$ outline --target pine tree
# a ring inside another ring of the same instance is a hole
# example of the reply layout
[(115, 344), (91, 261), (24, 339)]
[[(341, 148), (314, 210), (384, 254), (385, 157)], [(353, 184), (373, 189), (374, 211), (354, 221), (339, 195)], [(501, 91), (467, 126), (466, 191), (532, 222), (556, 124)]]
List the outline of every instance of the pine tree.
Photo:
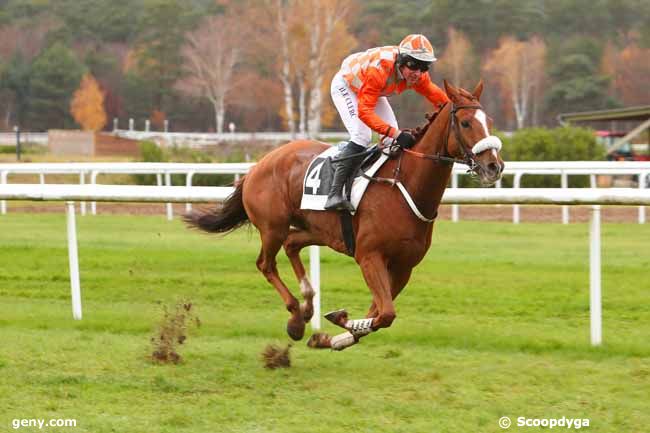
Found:
[(46, 130), (50, 128), (63, 128), (72, 127), (73, 121), (68, 110), (73, 92), (77, 87), (84, 73), (84, 67), (78, 60), (72, 51), (60, 43), (55, 43), (38, 57), (32, 66), (31, 89), (31, 94), (28, 121), (28, 127), (34, 130)]

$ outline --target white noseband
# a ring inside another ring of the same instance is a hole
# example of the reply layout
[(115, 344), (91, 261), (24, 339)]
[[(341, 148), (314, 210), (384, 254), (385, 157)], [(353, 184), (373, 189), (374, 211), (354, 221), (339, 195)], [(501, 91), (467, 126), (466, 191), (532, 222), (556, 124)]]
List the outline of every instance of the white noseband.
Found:
[(472, 149), (472, 153), (476, 155), (484, 151), (489, 149), (493, 149), (497, 151), (500, 151), (502, 147), (502, 143), (498, 136), (490, 135), (480, 140), (474, 145)]

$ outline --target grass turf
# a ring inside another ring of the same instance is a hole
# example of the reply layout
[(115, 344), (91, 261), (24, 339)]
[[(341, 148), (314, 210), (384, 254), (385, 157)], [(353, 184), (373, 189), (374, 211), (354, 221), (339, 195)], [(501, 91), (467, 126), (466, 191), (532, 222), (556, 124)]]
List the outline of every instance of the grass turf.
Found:
[[(78, 216), (78, 231), (84, 319), (73, 322), (71, 314), (64, 215), (8, 214), (0, 218), (0, 334), (4, 343), (0, 355), (0, 431), (12, 431), (12, 419), (77, 419), (76, 428), (47, 430), (85, 432), (302, 432), (336, 431), (375, 432), (498, 432), (501, 416), (537, 418), (589, 418), (591, 432), (643, 432), (650, 423), (647, 407), (650, 394), (650, 281), (648, 277), (650, 226), (607, 224), (603, 226), (603, 347), (589, 346), (588, 227), (583, 224), (524, 224), (440, 221), (435, 229), (433, 247), (396, 303), (398, 317), (391, 328), (366, 337), (360, 344), (341, 353), (309, 350), (302, 341), (291, 348), (292, 368), (269, 371), (263, 368), (259, 355), (268, 343), (286, 345), (285, 323), (288, 316), (279, 297), (254, 267), (259, 245), (256, 231), (243, 229), (223, 239), (189, 231), (177, 221), (170, 223), (159, 217)], [(322, 310), (346, 307), (353, 317), (363, 317), (371, 299), (355, 261), (322, 249)], [(162, 315), (161, 305), (172, 305), (182, 299), (192, 300), (203, 325), (191, 331), (179, 365), (156, 365), (149, 362), (150, 340)], [(293, 291), (299, 293), (287, 260), (279, 255), (280, 272)], [(541, 431), (512, 425), (510, 431)], [(325, 323), (324, 330), (336, 334), (339, 330)]]

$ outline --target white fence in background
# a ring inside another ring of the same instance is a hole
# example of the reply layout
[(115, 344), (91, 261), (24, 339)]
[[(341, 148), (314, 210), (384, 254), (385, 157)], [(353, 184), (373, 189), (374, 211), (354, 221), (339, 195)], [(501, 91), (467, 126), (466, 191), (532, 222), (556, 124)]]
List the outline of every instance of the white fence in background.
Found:
[[(97, 184), (98, 177), (103, 174), (151, 174), (156, 175), (158, 185), (171, 186), (171, 175), (176, 174), (186, 175), (186, 186), (191, 186), (194, 174), (232, 174), (235, 180), (241, 175), (247, 173), (253, 163), (37, 163), (15, 164), (0, 164), (0, 184), (8, 183), (10, 174), (39, 174), (40, 184), (45, 184), (45, 176), (55, 174), (66, 174), (78, 176), (80, 185), (88, 183), (92, 185)], [(0, 203), (0, 213), (5, 214), (7, 210), (6, 203), (3, 199)], [(167, 217), (171, 220), (173, 216), (171, 203), (167, 204)], [(84, 201), (81, 205), (81, 214), (86, 215), (86, 204)], [(96, 215), (96, 203), (91, 202), (91, 213)], [(188, 211), (192, 208), (189, 203), (185, 206)]]
[[(24, 132), (20, 131), (20, 137), (21, 143), (33, 143), (41, 145), (48, 145), (48, 133), (28, 132)], [(16, 132), (0, 132), (0, 145), (7, 146), (16, 146)]]
[[(292, 134), (288, 132), (235, 132), (213, 133), (162, 132), (148, 131), (141, 131), (117, 129), (113, 131), (116, 136), (136, 140), (152, 140), (163, 145), (171, 146), (176, 145), (190, 147), (201, 147), (223, 142), (243, 142), (259, 141), (276, 142), (280, 143), (298, 139), (305, 139), (310, 138), (307, 134), (299, 133)], [(349, 139), (349, 132), (333, 132), (321, 131), (315, 138), (321, 140), (345, 140)]]
[[(523, 176), (540, 175), (560, 175), (561, 188), (568, 188), (569, 176), (589, 176), (591, 188), (597, 188), (597, 175), (614, 176), (630, 176), (636, 178), (638, 188), (643, 189), (647, 188), (650, 181), (650, 162), (630, 161), (539, 161), (527, 162), (506, 162), (505, 175), (513, 175), (513, 189), (521, 188), (521, 180)], [(513, 207), (513, 223), (520, 223), (520, 207), (516, 203)], [(562, 224), (569, 224), (569, 206), (562, 206)], [(638, 223), (643, 224), (646, 220), (645, 206), (640, 206), (638, 210)], [(459, 169), (455, 167), (452, 177), (452, 188), (456, 188), (458, 184)], [(457, 205), (452, 205), (452, 221), (459, 221), (459, 209)], [(496, 187), (501, 187), (500, 182)]]
[[(650, 189), (611, 188), (603, 189), (590, 188), (580, 189), (568, 188), (566, 189), (448, 189), (443, 198), (443, 203), (462, 204), (550, 204), (573, 205), (593, 205), (590, 229), (590, 325), (592, 345), (600, 345), (602, 341), (600, 209), (600, 205), (650, 205)], [(0, 188), (0, 199), (15, 200), (43, 200), (66, 201), (68, 239), (73, 317), (78, 320), (82, 319), (81, 297), (78, 262), (74, 201), (86, 200), (105, 201), (140, 202), (211, 202), (224, 200), (232, 191), (230, 187), (164, 187), (142, 186), (88, 185), (48, 185), (2, 184)], [(313, 245), (310, 249), (310, 263), (312, 283), (316, 292), (314, 300), (314, 316), (311, 327), (320, 329), (320, 277), (319, 248)]]
[[(176, 145), (190, 147), (202, 147), (224, 142), (239, 142), (262, 141), (282, 143), (297, 139), (304, 139), (309, 138), (307, 134), (283, 132), (235, 132), (213, 133), (172, 132), (152, 131), (142, 131), (117, 129), (110, 132), (116, 136), (135, 140), (152, 140), (168, 146)], [(22, 143), (35, 143), (43, 145), (48, 145), (48, 133), (26, 132), (20, 131), (20, 138)], [(322, 140), (349, 140), (349, 132), (334, 132), (322, 131), (315, 138)], [(0, 145), (11, 146), (16, 146), (16, 132), (0, 132)]]
[[(186, 178), (186, 186), (191, 187), (194, 174), (232, 174), (235, 179), (248, 172), (253, 163), (109, 163), (35, 163), (15, 164), (0, 164), (0, 184), (8, 183), (10, 174), (39, 174), (41, 184), (45, 184), (45, 176), (51, 174), (63, 174), (78, 175), (80, 184), (97, 184), (98, 177), (103, 174), (156, 174), (158, 185), (171, 185), (171, 174), (184, 174)], [(520, 188), (523, 176), (548, 175), (560, 176), (562, 188), (567, 188), (569, 176), (589, 176), (591, 188), (597, 187), (597, 175), (631, 176), (637, 179), (638, 189), (646, 189), (650, 180), (650, 162), (637, 162), (623, 161), (619, 162), (593, 161), (537, 161), (533, 162), (507, 162), (504, 174), (513, 176), (513, 189)], [(451, 188), (458, 188), (459, 176), (466, 175), (467, 167), (461, 164), (455, 164), (451, 182)], [(638, 222), (642, 224), (646, 222), (646, 211), (644, 205), (638, 208)], [(513, 207), (513, 223), (520, 223), (520, 207), (516, 203)], [(460, 220), (460, 207), (455, 203), (452, 207), (452, 221)], [(562, 223), (569, 224), (569, 206), (562, 206)], [(166, 210), (168, 219), (173, 219), (172, 206), (168, 203)], [(8, 210), (4, 199), (0, 204), (0, 213), (4, 214)], [(86, 215), (86, 205), (84, 201), (81, 205), (81, 214)], [(96, 206), (94, 201), (91, 205), (91, 213), (96, 214)], [(185, 210), (190, 210), (192, 206), (188, 203)], [(497, 188), (502, 187), (499, 182)]]

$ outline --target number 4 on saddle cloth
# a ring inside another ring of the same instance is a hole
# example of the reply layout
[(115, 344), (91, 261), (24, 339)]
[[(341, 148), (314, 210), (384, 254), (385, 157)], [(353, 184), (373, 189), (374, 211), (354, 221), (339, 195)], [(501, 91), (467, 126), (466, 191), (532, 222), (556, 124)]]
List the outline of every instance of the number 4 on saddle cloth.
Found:
[[(303, 192), (300, 209), (324, 210), (334, 173), (334, 163), (333, 161), (347, 143), (343, 142), (328, 149), (315, 157), (308, 166), (303, 183)], [(361, 170), (357, 170), (354, 176), (346, 181), (344, 189), (344, 194), (350, 201), (355, 209), (357, 209), (370, 180), (363, 176)], [(372, 177), (388, 158), (389, 156), (375, 147), (375, 151), (369, 153), (360, 166), (367, 177)]]

